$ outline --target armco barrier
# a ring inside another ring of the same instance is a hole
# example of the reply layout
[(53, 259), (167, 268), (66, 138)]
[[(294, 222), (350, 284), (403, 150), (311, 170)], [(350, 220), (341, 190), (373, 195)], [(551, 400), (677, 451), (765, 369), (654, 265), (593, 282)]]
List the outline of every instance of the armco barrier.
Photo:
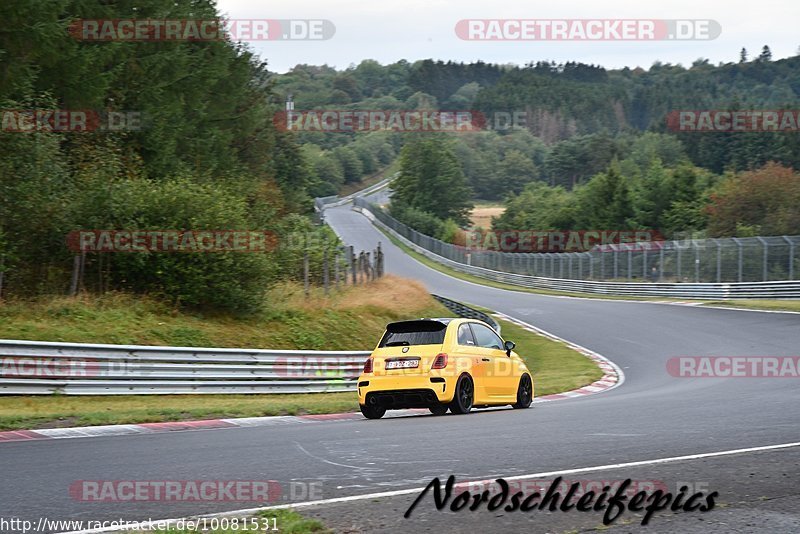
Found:
[[(88, 395), (195, 394), (250, 394), (339, 392), (355, 390), (357, 378), (370, 351), (318, 351), (139, 346), (0, 340), (0, 395), (42, 395), (47, 394)], [(484, 320), (500, 331), (499, 325), (489, 316), (452, 300), (435, 297), (457, 315)]]
[(490, 280), (523, 287), (548, 290), (620, 296), (651, 297), (664, 297), (688, 299), (724, 300), (742, 298), (775, 299), (800, 299), (800, 280), (756, 282), (706, 283), (658, 283), (597, 281), (542, 277), (494, 270), (470, 265), (448, 259), (414, 243), (398, 233), (384, 223), (374, 214), (372, 205), (360, 198), (356, 198), (354, 202), (355, 208), (370, 214), (370, 220), (374, 224), (402, 242), (408, 247), (433, 260), (457, 271)]
[(438, 295), (432, 294), (433, 297), (451, 311), (460, 317), (480, 320), (490, 325), (497, 333), (501, 333), (501, 327), (492, 317), (484, 313), (474, 309), (461, 303)]
[(378, 191), (388, 186), (390, 182), (396, 178), (400, 173), (396, 173), (391, 176), (380, 181), (373, 185), (343, 197), (339, 197), (336, 195), (325, 197), (319, 197), (315, 198), (315, 209), (317, 212), (324, 211), (325, 208), (340, 206), (352, 201), (356, 198), (369, 195)]
[(136, 346), (0, 340), (0, 394), (46, 394), (59, 393), (71, 395), (269, 393), (300, 393), (352, 391), (369, 351), (315, 351)]

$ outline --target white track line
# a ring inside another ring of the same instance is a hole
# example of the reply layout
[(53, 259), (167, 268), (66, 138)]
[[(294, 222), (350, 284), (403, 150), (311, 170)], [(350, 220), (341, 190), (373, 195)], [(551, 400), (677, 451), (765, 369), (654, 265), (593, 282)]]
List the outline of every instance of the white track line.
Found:
[(598, 353), (580, 345), (567, 340), (540, 328), (500, 312), (495, 312), (494, 315), (503, 318), (524, 328), (532, 331), (551, 339), (565, 344), (574, 350), (588, 357), (596, 362), (600, 361), (611, 367), (617, 375), (617, 380), (615, 384), (600, 391), (609, 391), (622, 385), (625, 381), (625, 375), (621, 368), (612, 361)]
[[(776, 451), (800, 446), (800, 441), (782, 444), (772, 445), (696, 454), (639, 461), (536, 473), (506, 477), (502, 477), (507, 481), (512, 481), (578, 474), (583, 473), (608, 471), (650, 465), (654, 465), (758, 452)], [(419, 487), (406, 489), (294, 503), (238, 510), (192, 517), (160, 520), (141, 523), (138, 528), (145, 529), (183, 520), (202, 518), (252, 515), (260, 511), (293, 508), (301, 508), (322, 505), (361, 501), (366, 500), (415, 494), (422, 492), (426, 487)], [(93, 534), (107, 532), (121, 532), (125, 530), (118, 527), (105, 527), (107, 528), (71, 531), (66, 534)], [(458, 485), (471, 484), (486, 484), (494, 482), (494, 478), (477, 481), (461, 481)]]

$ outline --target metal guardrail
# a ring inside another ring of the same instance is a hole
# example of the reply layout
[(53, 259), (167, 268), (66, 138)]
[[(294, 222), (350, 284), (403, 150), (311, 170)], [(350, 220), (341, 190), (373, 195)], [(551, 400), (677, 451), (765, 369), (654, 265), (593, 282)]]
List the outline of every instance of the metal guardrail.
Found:
[(389, 177), (382, 180), (364, 189), (355, 192), (343, 197), (340, 197), (336, 195), (325, 197), (319, 197), (315, 198), (315, 210), (319, 212), (329, 207), (334, 207), (343, 205), (359, 197), (369, 195), (376, 192), (381, 189), (388, 186), (390, 182), (396, 178), (399, 174), (398, 172)]
[(431, 296), (433, 297), (451, 311), (460, 317), (475, 319), (488, 323), (498, 334), (502, 331), (500, 325), (490, 316), (478, 310), (472, 308), (461, 303), (438, 295), (432, 294)]
[[(663, 297), (695, 299), (723, 300), (741, 298), (780, 299), (800, 299), (800, 280), (756, 282), (704, 283), (622, 282), (581, 280), (536, 276), (496, 270), (471, 265), (444, 257), (411, 241), (383, 221), (391, 216), (360, 198), (355, 198), (354, 203), (356, 208), (370, 213), (373, 223), (414, 250), (435, 261), (460, 272), (507, 284), (536, 289), (620, 296), (653, 297)], [(397, 224), (403, 223), (391, 219)]]
[(0, 340), (0, 394), (34, 394), (101, 395), (137, 394), (302, 393), (353, 391), (368, 351), (247, 350), (243, 349), (138, 346)]
[[(326, 351), (244, 349), (88, 344), (10, 340), (0, 340), (0, 395), (43, 395), (47, 394), (88, 395), (197, 394), (251, 394), (340, 392), (355, 391), (357, 379), (371, 351)], [(499, 325), (488, 315), (457, 302), (433, 295), (458, 316), (482, 319), (500, 332)]]

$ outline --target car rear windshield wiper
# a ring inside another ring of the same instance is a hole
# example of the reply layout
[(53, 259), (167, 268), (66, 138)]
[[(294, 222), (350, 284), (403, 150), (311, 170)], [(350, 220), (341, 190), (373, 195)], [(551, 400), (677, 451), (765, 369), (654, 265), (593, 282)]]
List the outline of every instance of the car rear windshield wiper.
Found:
[(408, 346), (410, 345), (408, 341), (393, 341), (385, 344), (385, 346), (389, 347), (390, 346)]

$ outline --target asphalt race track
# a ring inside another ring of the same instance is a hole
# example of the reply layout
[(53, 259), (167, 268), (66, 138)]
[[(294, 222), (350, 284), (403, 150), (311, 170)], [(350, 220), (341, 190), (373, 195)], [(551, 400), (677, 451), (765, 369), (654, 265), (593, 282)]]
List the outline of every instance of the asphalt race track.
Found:
[[(625, 383), (608, 392), (583, 398), (539, 404), (528, 410), (486, 410), (463, 416), (416, 416), (374, 421), (362, 420), (117, 437), (0, 443), (0, 517), (75, 519), (138, 519), (175, 517), (252, 507), (250, 503), (86, 503), (71, 499), (67, 488), (77, 480), (279, 480), (286, 488), (293, 482), (319, 483), (321, 500), (424, 487), (433, 478), (455, 474), (458, 480), (478, 480), (605, 466), (602, 470), (564, 475), (570, 480), (658, 480), (675, 493), (680, 482), (719, 493), (718, 507), (707, 513), (657, 513), (646, 528), (651, 532), (800, 532), (800, 446), (626, 467), (621, 464), (800, 442), (800, 389), (796, 378), (674, 378), (666, 372), (666, 359), (675, 356), (791, 356), (800, 353), (800, 315), (727, 310), (673, 305), (551, 297), (489, 288), (451, 278), (416, 262), (390, 243), (364, 216), (345, 206), (326, 210), (326, 220), (355, 250), (372, 249), (381, 240), (387, 271), (419, 280), (437, 294), (500, 311), (605, 355), (624, 370)], [(558, 532), (592, 530), (601, 524), (602, 512), (506, 513), (486, 511), (437, 512), (428, 496), (408, 520), (401, 517), (417, 494), (364, 498), (303, 508), (304, 513), (321, 518), (337, 532), (381, 531)], [(640, 531), (641, 516), (627, 511), (610, 529), (615, 532)]]

